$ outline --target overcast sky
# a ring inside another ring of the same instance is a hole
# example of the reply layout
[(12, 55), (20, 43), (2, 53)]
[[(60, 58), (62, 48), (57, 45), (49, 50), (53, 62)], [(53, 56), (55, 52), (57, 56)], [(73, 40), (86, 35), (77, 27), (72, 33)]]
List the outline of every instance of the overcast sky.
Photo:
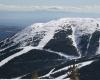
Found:
[(77, 5), (85, 5), (83, 4), (87, 5), (98, 4), (99, 5), (100, 4), (100, 0), (0, 0), (0, 3), (5, 4), (11, 4), (18, 5), (16, 4), (20, 5), (24, 4), (25, 5), (29, 5), (27, 4), (32, 5), (74, 5), (72, 4)]
[(0, 25), (25, 25), (23, 26), (29, 25), (36, 22), (45, 22), (55, 19), (66, 17), (100, 17), (100, 0), (0, 0)]
[(50, 11), (57, 11), (72, 12), (83, 12), (88, 13), (86, 12), (96, 13), (100, 13), (100, 0), (0, 0), (0, 11), (37, 11), (41, 10)]

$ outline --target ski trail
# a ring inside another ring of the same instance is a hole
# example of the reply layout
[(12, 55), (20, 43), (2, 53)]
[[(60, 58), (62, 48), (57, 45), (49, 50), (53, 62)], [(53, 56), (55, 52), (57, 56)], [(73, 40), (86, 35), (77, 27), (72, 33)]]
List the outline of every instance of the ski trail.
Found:
[(51, 75), (55, 68), (50, 71), (50, 72), (43, 76), (38, 77), (38, 78), (49, 77), (51, 76), (49, 75)]
[(90, 44), (91, 38), (92, 38), (92, 34), (91, 33), (88, 44), (87, 45), (87, 50), (85, 54), (87, 55)]
[(73, 31), (71, 36), (68, 36), (72, 39), (73, 43), (73, 47), (74, 45), (77, 50), (80, 58), (81, 56), (81, 54), (77, 46), (77, 44), (75, 38), (75, 27), (74, 26), (70, 27), (72, 28), (72, 32)]
[(25, 48), (21, 51), (10, 56), (4, 59), (0, 62), (0, 67), (1, 67), (16, 57), (20, 56), (20, 55), (24, 54), (33, 49), (37, 49), (37, 47), (26, 46), (28, 47), (23, 47)]
[(99, 39), (99, 46), (97, 50), (96, 55), (100, 54), (100, 37)]
[(20, 55), (24, 54), (33, 49), (41, 49), (48, 43), (51, 38), (53, 38), (55, 30), (54, 28), (54, 30), (50, 30), (46, 35), (45, 37), (44, 35), (44, 37), (40, 42), (38, 46), (36, 47), (29, 46), (25, 47), (24, 48), (23, 50), (10, 56), (6, 58), (0, 62), (0, 67), (1, 67), (6, 64), (6, 63), (10, 61), (16, 57), (20, 56)]
[(91, 61), (87, 61), (82, 63), (77, 64), (79, 65), (79, 68), (81, 68), (88, 65), (92, 64), (94, 61), (92, 59)]
[(27, 73), (27, 74), (14, 78), (12, 79), (20, 79), (28, 75), (29, 74), (31, 73)]
[(61, 52), (58, 52), (47, 49), (43, 49), (46, 51), (54, 53), (59, 55), (67, 59), (77, 59), (77, 57), (73, 56), (69, 56)]
[[(67, 76), (67, 72), (66, 74), (60, 76), (54, 79), (63, 79)], [(70, 78), (66, 78), (66, 80), (70, 80)]]
[(51, 28), (52, 30), (49, 30), (42, 40), (40, 41), (38, 46), (37, 47), (43, 48), (50, 40), (51, 39), (52, 39), (55, 33), (55, 27), (53, 30), (51, 26)]
[(0, 49), (0, 53), (1, 52), (9, 48), (14, 46), (15, 44), (10, 45), (12, 46), (7, 46), (6, 48)]
[[(53, 70), (49, 71), (52, 73), (49, 74), (50, 73), (47, 74), (45, 74), (47, 75), (43, 77), (50, 77), (50, 75), (51, 74), (52, 75), (53, 74), (59, 73), (60, 72), (64, 70), (68, 70), (70, 66), (72, 66), (73, 65), (69, 65), (69, 66), (67, 66), (58, 70), (54, 71)], [(88, 61), (76, 64), (76, 66), (77, 64), (79, 69), (85, 66), (92, 64), (94, 61), (95, 60), (90, 60), (92, 61)], [(66, 74), (64, 74), (55, 78), (56, 79), (64, 79), (67, 75), (67, 71)], [(52, 77), (53, 76), (51, 76), (51, 77)]]

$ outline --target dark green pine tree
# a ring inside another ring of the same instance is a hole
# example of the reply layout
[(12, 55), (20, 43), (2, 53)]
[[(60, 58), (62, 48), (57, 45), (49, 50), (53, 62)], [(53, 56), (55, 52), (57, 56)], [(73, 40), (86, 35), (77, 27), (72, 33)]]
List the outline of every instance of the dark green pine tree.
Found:
[(68, 68), (68, 72), (67, 75), (68, 73), (68, 78), (70, 78), (70, 80), (80, 80), (79, 77), (80, 73), (79, 75), (79, 70), (77, 65), (74, 64), (72, 65)]

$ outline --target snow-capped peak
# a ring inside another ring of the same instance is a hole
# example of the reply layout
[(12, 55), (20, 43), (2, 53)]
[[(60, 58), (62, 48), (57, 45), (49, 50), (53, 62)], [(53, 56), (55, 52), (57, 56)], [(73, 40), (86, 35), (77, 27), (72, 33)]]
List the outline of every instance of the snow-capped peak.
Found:
[[(33, 75), (33, 70), (41, 71), (44, 70), (45, 67), (47, 71), (45, 76), (45, 73), (38, 78), (46, 78), (44, 77), (59, 79), (67, 78), (68, 80), (70, 79), (66, 77), (69, 76), (66, 74), (68, 71), (71, 64), (72, 67), (73, 63), (74, 63), (80, 66), (77, 67), (81, 68), (87, 65), (91, 64), (95, 61), (91, 59), (95, 59), (100, 57), (96, 54), (100, 54), (100, 19), (92, 18), (62, 18), (58, 20), (53, 20), (49, 22), (45, 23), (36, 23), (29, 26), (9, 39), (9, 38), (1, 42), (0, 43), (0, 65), (1, 75), (9, 77), (11, 76), (11, 78), (16, 77), (21, 78), (30, 74), (31, 71)], [(5, 74), (5, 70), (8, 70), (6, 71), (11, 73), (9, 74), (10, 73)], [(18, 74), (20, 75), (14, 75), (14, 76), (10, 74)], [(56, 74), (60, 76), (55, 77), (55, 74)], [(47, 69), (51, 69), (49, 73)], [(59, 74), (60, 72), (64, 73), (60, 75)], [(28, 68), (28, 66), (31, 66), (31, 68)], [(21, 70), (22, 74), (19, 74), (20, 72)], [(82, 61), (85, 63), (81, 63)], [(89, 61), (86, 60), (90, 59), (89, 60)], [(26, 71), (25, 72), (25, 73), (22, 72)], [(88, 61), (86, 62), (83, 61)], [(13, 68), (16, 67), (18, 68)], [(68, 65), (67, 63), (68, 61)]]
[(66, 34), (68, 34), (68, 36), (66, 35), (65, 37), (67, 38), (65, 39), (70, 38), (72, 42), (72, 44), (77, 50), (80, 56), (81, 56), (81, 53), (80, 48), (81, 50), (80, 43), (81, 38), (80, 40), (80, 38), (85, 35), (89, 35), (90, 36), (88, 42), (89, 40), (89, 43), (85, 46), (88, 50), (89, 46), (89, 45), (91, 38), (92, 38), (92, 34), (96, 31), (99, 31), (100, 29), (100, 19), (98, 18), (60, 18), (62, 19), (55, 20), (49, 21), (51, 22), (43, 23), (37, 23), (33, 24), (30, 26), (29, 26), (20, 32), (16, 34), (16, 35), (11, 38), (12, 42), (13, 41), (12, 45), (17, 44), (19, 44), (20, 47), (24, 47), (28, 46), (39, 47), (42, 49), (44, 49), (42, 48), (48, 44), (46, 43), (50, 43), (48, 42), (56, 37), (53, 37), (58, 33), (62, 35), (60, 37), (64, 35), (58, 32), (65, 31)]
[[(99, 24), (100, 26), (100, 21), (99, 19), (89, 18), (63, 18), (58, 20), (53, 20), (49, 22), (45, 23), (36, 23), (26, 28), (22, 31), (17, 34), (13, 37), (13, 41), (16, 43), (19, 43), (20, 42), (24, 44), (20, 44), (23, 46), (28, 45), (27, 40), (29, 43), (29, 41), (31, 42), (33, 37), (37, 36), (37, 39), (36, 40), (40, 38), (41, 40), (45, 35), (46, 37), (49, 33), (49, 35), (47, 39), (49, 38), (52, 39), (52, 38), (56, 32), (58, 30), (67, 29), (70, 25), (71, 27), (74, 31), (74, 35), (78, 35), (74, 37), (80, 36), (86, 34), (92, 34), (95, 30), (99, 30), (100, 29)], [(52, 35), (52, 37), (49, 36)]]

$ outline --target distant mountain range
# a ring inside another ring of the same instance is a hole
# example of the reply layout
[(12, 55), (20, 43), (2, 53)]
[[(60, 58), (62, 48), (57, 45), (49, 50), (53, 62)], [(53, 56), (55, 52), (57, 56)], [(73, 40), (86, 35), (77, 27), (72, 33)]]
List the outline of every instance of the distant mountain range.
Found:
[(13, 36), (4, 40), (0, 42), (0, 78), (3, 79), (18, 79), (22, 78), (27, 79), (31, 79), (33, 78), (33, 74), (36, 73), (39, 79), (65, 79), (70, 80), (68, 76), (68, 67), (74, 64), (78, 65), (80, 76), (79, 75), (80, 80), (100, 80), (100, 33), (100, 20), (99, 18), (93, 19), (95, 18), (64, 18), (57, 20), (53, 20), (49, 22), (45, 23), (37, 23), (30, 25), (32, 26), (27, 27)]

